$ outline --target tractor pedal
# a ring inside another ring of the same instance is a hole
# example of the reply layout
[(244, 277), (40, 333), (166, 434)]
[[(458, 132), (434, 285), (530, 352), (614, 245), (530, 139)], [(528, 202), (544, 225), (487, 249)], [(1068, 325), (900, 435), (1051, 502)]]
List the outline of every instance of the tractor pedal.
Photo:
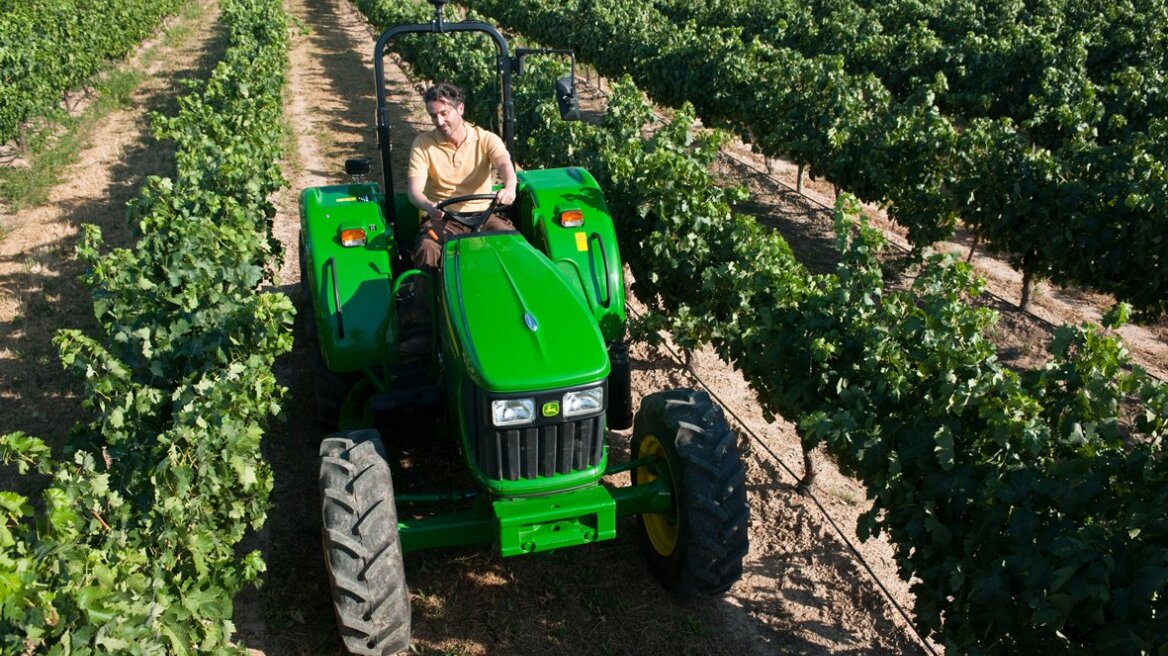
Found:
[(422, 333), (418, 333), (409, 337), (402, 341), (399, 347), (399, 355), (403, 361), (416, 361), (428, 359), (431, 353), (432, 347), (431, 340), (428, 334)]

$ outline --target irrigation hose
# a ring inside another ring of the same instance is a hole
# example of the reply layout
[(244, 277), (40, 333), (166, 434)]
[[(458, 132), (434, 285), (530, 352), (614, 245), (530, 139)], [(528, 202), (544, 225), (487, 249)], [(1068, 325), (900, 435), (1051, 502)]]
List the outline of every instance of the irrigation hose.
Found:
[[(921, 646), (932, 656), (939, 656), (931, 645), (919, 631), (905, 609), (895, 599), (891, 593), (817, 496), (809, 489), (805, 494), (813, 503), (867, 574), (877, 586), (888, 602), (893, 607), (916, 637)], [(662, 344), (677, 364), (688, 372), (735, 421), (754, 443), (759, 446), (797, 483), (801, 480), (800, 476), (769, 447), (731, 407), (724, 402), (698, 374), (695, 367), (686, 367), (682, 357), (668, 344)], [(639, 318), (640, 314), (631, 305), (626, 303), (626, 312)]]

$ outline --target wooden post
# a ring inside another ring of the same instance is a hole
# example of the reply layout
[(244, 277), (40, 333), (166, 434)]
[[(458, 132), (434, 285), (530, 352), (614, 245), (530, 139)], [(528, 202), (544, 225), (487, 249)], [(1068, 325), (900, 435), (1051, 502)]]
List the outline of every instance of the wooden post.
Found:
[(804, 447), (802, 448), (804, 471), (803, 476), (796, 485), (796, 490), (802, 494), (806, 494), (810, 492), (813, 486), (816, 474), (815, 473), (814, 464), (809, 451)]
[(1033, 270), (1036, 263), (1036, 253), (1030, 250), (1023, 258), (1022, 264), (1023, 274), (1021, 296), (1019, 307), (1020, 311), (1029, 312), (1032, 298), (1033, 278)]
[(981, 236), (981, 232), (980, 228), (975, 231), (973, 237), (973, 241), (966, 259), (966, 264), (971, 263), (977, 248), (980, 242)]

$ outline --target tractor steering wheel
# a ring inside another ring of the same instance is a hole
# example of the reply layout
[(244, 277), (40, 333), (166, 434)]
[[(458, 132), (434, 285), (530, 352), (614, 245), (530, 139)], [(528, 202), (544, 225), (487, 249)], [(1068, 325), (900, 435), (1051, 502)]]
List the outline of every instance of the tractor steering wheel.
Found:
[[(474, 232), (480, 231), (485, 222), (498, 206), (497, 196), (493, 194), (469, 194), (448, 199), (437, 204), (436, 209), (444, 211), (445, 217), (453, 220), (469, 228)], [(447, 206), (458, 203), (476, 200), (492, 200), (486, 209), (475, 211), (467, 211), (445, 210)]]

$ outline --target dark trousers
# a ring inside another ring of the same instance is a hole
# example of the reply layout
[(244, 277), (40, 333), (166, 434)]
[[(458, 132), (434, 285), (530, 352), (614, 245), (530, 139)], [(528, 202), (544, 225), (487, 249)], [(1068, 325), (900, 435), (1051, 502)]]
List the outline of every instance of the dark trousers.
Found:
[[(427, 342), (432, 329), (427, 296), (431, 293), (430, 275), (436, 280), (441, 261), (442, 245), (448, 237), (469, 233), (471, 228), (449, 219), (438, 222), (442, 224), (441, 233), (432, 220), (428, 219), (421, 224), (412, 254), (412, 264), (430, 276), (412, 276), (403, 286), (401, 326), (404, 338), (421, 338)], [(500, 214), (491, 214), (482, 227), (483, 230), (515, 230), (513, 224)]]
[[(442, 244), (447, 238), (469, 232), (470, 228), (456, 221), (447, 219), (437, 222), (443, 224), (441, 231), (436, 227), (431, 219), (427, 218), (419, 227), (418, 236), (412, 254), (413, 266), (432, 274), (436, 273), (441, 261)], [(481, 228), (488, 231), (499, 230), (514, 230), (512, 223), (506, 218), (494, 212)], [(439, 242), (435, 237), (441, 238)]]

